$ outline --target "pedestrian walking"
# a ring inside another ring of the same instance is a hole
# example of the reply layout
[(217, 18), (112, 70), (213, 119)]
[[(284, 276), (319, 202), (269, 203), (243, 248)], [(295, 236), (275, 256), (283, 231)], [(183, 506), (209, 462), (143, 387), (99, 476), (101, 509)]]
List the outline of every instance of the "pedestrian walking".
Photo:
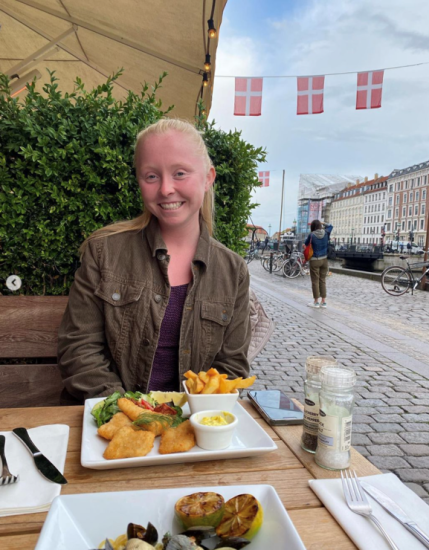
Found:
[(400, 250), (401, 254), (402, 254), (404, 249), (404, 245), (402, 242), (400, 245)]
[[(305, 247), (311, 242), (313, 250), (313, 255), (310, 260), (310, 274), (312, 286), (313, 301), (308, 304), (309, 307), (321, 308), (327, 308), (326, 299), (327, 294), (326, 289), (326, 279), (329, 269), (327, 256), (328, 252), (328, 245), (333, 226), (330, 224), (325, 224), (318, 220), (314, 220), (311, 224), (311, 232), (307, 237), (305, 241)], [(321, 298), (321, 302), (319, 304), (319, 298)]]
[(412, 246), (410, 240), (407, 244), (407, 250), (409, 255), (411, 254), (411, 250)]

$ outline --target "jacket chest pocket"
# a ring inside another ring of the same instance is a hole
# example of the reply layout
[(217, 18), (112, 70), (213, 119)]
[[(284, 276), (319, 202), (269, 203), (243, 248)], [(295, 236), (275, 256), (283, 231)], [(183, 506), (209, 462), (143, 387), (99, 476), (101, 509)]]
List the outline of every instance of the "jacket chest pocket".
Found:
[(137, 312), (138, 304), (143, 292), (144, 285), (121, 283), (110, 280), (101, 280), (94, 293), (98, 297), (103, 301), (104, 314), (105, 318), (105, 334), (110, 349), (115, 359), (118, 360), (124, 344), (132, 328), (132, 322)]
[(222, 346), (224, 334), (227, 327), (230, 324), (233, 312), (233, 306), (229, 304), (217, 303), (203, 301), (201, 304), (201, 325), (202, 337), (201, 341), (202, 349), (205, 353), (206, 359), (209, 355), (211, 361)]

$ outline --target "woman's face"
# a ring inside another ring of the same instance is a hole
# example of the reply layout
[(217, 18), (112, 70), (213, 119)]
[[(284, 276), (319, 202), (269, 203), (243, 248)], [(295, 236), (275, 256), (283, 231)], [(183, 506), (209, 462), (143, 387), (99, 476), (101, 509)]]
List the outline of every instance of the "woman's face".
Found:
[(214, 168), (207, 169), (203, 158), (196, 152), (196, 148), (191, 138), (180, 132), (174, 130), (164, 134), (148, 136), (138, 148), (136, 162), (136, 174), (145, 207), (158, 219), (162, 229), (185, 228), (198, 228), (199, 212), (206, 192), (213, 183), (215, 178), (215, 172)]

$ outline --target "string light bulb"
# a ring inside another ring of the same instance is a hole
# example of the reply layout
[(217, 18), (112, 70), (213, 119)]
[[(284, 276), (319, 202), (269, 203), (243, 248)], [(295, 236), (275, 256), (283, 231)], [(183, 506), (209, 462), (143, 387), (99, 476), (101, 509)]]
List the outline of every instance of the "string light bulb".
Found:
[(201, 112), (201, 114), (205, 116), (206, 114), (206, 109), (202, 109)]
[(208, 74), (207, 72), (204, 72), (203, 77), (203, 86), (206, 87), (207, 87), (209, 83)]
[(215, 28), (213, 19), (209, 19), (208, 22), (208, 35), (210, 38), (214, 38), (218, 35), (217, 34), (216, 28)]
[(211, 58), (210, 54), (206, 54), (205, 58), (204, 69), (207, 71), (209, 71), (211, 67)]

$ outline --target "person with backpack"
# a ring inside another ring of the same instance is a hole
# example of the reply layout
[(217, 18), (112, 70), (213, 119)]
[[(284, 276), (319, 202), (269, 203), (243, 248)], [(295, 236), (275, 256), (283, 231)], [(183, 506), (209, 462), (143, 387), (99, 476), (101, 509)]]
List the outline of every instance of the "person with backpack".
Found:
[[(313, 220), (310, 227), (311, 232), (307, 237), (304, 244), (307, 246), (311, 243), (313, 250), (313, 254), (309, 261), (310, 267), (310, 274), (312, 286), (312, 291), (314, 300), (308, 304), (309, 307), (320, 308), (327, 308), (326, 299), (326, 278), (329, 270), (328, 261), (328, 245), (333, 226), (330, 224), (325, 224), (318, 220)], [(319, 304), (319, 298), (321, 298), (321, 302)]]

